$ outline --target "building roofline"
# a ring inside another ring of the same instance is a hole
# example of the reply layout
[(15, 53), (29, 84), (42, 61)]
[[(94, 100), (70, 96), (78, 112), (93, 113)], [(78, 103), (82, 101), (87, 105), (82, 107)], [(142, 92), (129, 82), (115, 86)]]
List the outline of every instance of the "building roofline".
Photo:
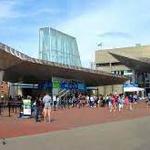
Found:
[[(7, 72), (5, 80), (6, 79), (13, 77), (13, 75), (15, 75), (22, 76), (20, 75), (24, 73), (26, 74), (34, 68), (34, 69), (33, 72), (29, 72), (38, 78), (40, 79), (39, 75), (38, 73), (42, 73), (41, 70), (49, 69), (48, 70), (48, 74), (43, 74), (44, 77), (45, 75), (47, 79), (48, 78), (51, 76), (60, 76), (58, 75), (64, 76), (64, 74), (70, 78), (74, 77), (77, 78), (84, 80), (89, 83), (96, 84), (100, 83), (107, 84), (108, 84), (108, 82), (106, 83), (100, 79), (102, 77), (103, 79), (108, 78), (110, 84), (110, 82), (113, 84), (122, 83), (127, 80), (125, 77), (117, 76), (111, 74), (103, 71), (94, 70), (87, 68), (72, 66), (60, 64), (48, 61), (41, 60), (33, 58), (22, 53), (2, 43), (0, 43), (0, 51), (4, 53), (1, 53), (1, 59), (2, 57), (4, 62), (5, 58), (4, 60), (3, 55), (4, 54), (14, 62), (4, 65), (0, 66), (3, 68), (0, 68), (4, 70)], [(37, 74), (34, 70), (39, 71)], [(16, 74), (16, 71), (18, 71), (18, 73), (20, 74)], [(54, 72), (51, 71), (54, 69)], [(18, 66), (18, 70), (15, 69), (17, 69), (16, 66), (17, 68)], [(91, 83), (94, 82), (95, 79), (95, 83)], [(60, 73), (59, 71), (60, 68)]]
[(115, 51), (123, 49), (133, 49), (141, 47), (140, 48), (150, 47), (150, 44), (147, 45), (133, 46), (122, 47), (110, 48), (111, 49), (107, 48), (109, 49), (103, 49), (97, 50), (94, 52), (104, 52)]
[(54, 28), (46, 26), (47, 27), (41, 27), (40, 30), (45, 29), (43, 28), (48, 28), (56, 31), (64, 35), (64, 36), (68, 36), (72, 38), (72, 39), (76, 39), (77, 38), (73, 36), (63, 32)]

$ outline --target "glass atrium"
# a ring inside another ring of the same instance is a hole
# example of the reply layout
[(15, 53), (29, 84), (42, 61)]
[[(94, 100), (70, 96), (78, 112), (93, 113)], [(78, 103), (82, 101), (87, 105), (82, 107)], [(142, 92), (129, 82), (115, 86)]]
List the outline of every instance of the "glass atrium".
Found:
[(81, 67), (81, 62), (79, 54), (78, 47), (76, 40), (77, 39), (69, 35), (63, 33), (52, 28), (48, 27), (43, 27), (45, 28), (40, 28), (39, 35), (39, 58), (45, 60), (54, 62), (64, 64), (66, 64), (70, 66), (77, 66)]

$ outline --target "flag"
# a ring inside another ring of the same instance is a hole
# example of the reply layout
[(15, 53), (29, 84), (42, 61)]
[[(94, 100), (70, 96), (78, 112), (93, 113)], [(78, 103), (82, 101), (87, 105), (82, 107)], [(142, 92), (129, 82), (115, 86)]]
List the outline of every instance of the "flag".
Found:
[(97, 45), (98, 47), (102, 47), (102, 42)]

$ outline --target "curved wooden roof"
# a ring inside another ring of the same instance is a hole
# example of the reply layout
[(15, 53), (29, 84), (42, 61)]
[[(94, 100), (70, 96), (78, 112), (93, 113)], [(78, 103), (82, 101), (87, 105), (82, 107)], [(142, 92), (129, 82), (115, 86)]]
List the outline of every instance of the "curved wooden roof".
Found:
[(87, 85), (92, 86), (108, 85), (115, 84), (120, 84), (126, 81), (127, 79), (123, 77), (118, 77), (108, 73), (102, 71), (94, 70), (89, 69), (81, 67), (71, 66), (61, 64), (42, 60), (33, 58), (26, 55), (4, 44), (0, 43), (0, 70), (4, 70), (4, 79), (5, 81), (16, 82), (20, 81), (28, 83), (37, 83), (37, 82), (50, 80), (52, 76), (56, 77), (60, 77), (68, 79), (73, 79), (85, 82)]

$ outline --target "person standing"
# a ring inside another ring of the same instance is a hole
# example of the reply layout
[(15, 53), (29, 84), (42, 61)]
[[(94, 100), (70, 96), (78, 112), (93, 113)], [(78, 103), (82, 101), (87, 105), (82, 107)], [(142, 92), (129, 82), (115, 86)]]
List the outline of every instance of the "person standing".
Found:
[(112, 108), (115, 113), (117, 107), (116, 106), (116, 99), (115, 95), (112, 95), (111, 102), (112, 100)]
[(40, 109), (41, 103), (39, 99), (40, 98), (36, 98), (35, 105), (35, 120), (36, 122), (40, 122), (39, 117), (40, 113)]
[(57, 106), (56, 104), (57, 110), (60, 106), (60, 99), (58, 95), (56, 98), (56, 100)]
[(47, 122), (47, 120), (50, 124), (51, 120), (51, 111), (52, 99), (49, 95), (47, 92), (43, 98), (44, 108), (44, 121)]
[(133, 105), (134, 101), (133, 96), (131, 93), (129, 96), (129, 108), (132, 112), (133, 108)]
[(55, 94), (53, 97), (53, 99), (54, 111), (56, 111), (57, 103), (57, 99)]
[(108, 104), (109, 110), (111, 113), (113, 109), (113, 105), (112, 103), (113, 99), (112, 101), (113, 97), (111, 93), (108, 100)]
[(125, 96), (124, 102), (126, 109), (129, 109), (129, 100), (128, 96)]
[(90, 107), (94, 107), (95, 102), (94, 97), (95, 96), (91, 96), (90, 99)]
[(118, 98), (118, 107), (119, 113), (122, 109), (123, 111), (124, 98), (123, 94), (120, 94)]

